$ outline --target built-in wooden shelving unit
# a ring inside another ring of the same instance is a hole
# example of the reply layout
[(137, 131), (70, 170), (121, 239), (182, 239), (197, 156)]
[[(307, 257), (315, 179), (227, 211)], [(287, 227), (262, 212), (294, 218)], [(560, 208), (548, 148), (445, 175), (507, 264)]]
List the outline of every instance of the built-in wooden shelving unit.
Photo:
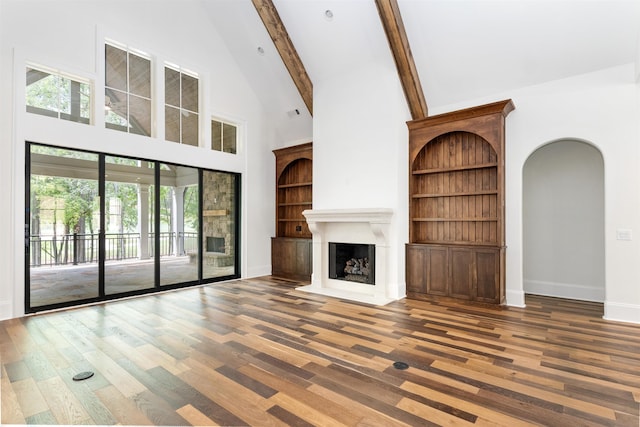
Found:
[(275, 150), (276, 162), (276, 235), (272, 240), (272, 275), (297, 280), (310, 280), (312, 263), (311, 242), (312, 236), (302, 212), (308, 209), (312, 209), (312, 143), (309, 143)]
[(407, 293), (409, 297), (420, 298), (443, 296), (493, 303), (504, 303), (504, 125), (506, 116), (514, 108), (511, 100), (495, 103), (409, 122), (410, 152), (409, 202), (410, 206), (410, 242), (407, 246)]

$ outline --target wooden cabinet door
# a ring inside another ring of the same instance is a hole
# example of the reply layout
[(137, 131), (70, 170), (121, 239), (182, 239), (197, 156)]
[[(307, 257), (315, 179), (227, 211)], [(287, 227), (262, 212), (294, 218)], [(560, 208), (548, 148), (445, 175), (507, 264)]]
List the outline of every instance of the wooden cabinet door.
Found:
[(450, 257), (450, 289), (449, 296), (462, 299), (473, 299), (473, 253), (471, 249), (465, 248), (457, 248), (449, 247)]
[(446, 247), (438, 247), (418, 244), (416, 245), (408, 244), (406, 247), (406, 279), (407, 293), (413, 296), (426, 295), (437, 295), (444, 296), (448, 295), (448, 251)]
[(414, 293), (423, 294), (427, 294), (427, 264), (428, 248), (422, 245), (410, 245), (406, 245), (406, 281), (407, 291), (409, 294)]
[(475, 249), (475, 274), (476, 300), (491, 303), (500, 303), (499, 299), (500, 255), (500, 250), (492, 248), (480, 249)]
[(427, 294), (446, 296), (450, 293), (449, 287), (448, 272), (449, 254), (446, 247), (428, 247), (427, 266)]
[(272, 275), (278, 277), (294, 280), (305, 281), (310, 281), (312, 269), (312, 243), (310, 239), (280, 238), (272, 238)]

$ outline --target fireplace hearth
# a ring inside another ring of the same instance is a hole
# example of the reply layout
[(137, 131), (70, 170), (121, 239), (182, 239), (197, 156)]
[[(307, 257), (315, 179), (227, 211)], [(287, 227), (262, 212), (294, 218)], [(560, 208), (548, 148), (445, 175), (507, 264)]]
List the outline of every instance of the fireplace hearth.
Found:
[(329, 242), (329, 279), (343, 280), (372, 285), (375, 285), (375, 245), (371, 244), (343, 243)]

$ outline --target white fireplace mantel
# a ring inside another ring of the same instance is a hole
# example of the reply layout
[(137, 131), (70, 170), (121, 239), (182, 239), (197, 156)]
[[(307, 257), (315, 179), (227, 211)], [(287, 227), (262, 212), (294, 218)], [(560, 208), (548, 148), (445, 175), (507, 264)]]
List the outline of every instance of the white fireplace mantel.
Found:
[[(301, 290), (341, 298), (379, 305), (383, 305), (393, 300), (388, 276), (389, 254), (389, 233), (394, 210), (387, 208), (358, 208), (356, 209), (323, 209), (307, 210), (303, 212), (313, 236), (313, 268), (312, 281), (310, 285), (297, 288)], [(329, 278), (328, 242), (375, 244), (376, 249), (375, 262), (375, 285), (363, 284)]]
[(306, 210), (302, 212), (308, 223), (327, 222), (358, 222), (381, 223), (390, 223), (393, 215), (393, 210), (389, 208), (359, 208), (355, 209), (324, 209)]

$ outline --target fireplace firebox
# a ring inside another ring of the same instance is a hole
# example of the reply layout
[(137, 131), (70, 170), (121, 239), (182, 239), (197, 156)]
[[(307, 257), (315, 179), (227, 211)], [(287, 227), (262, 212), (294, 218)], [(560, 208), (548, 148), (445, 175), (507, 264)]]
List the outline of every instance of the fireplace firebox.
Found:
[(375, 285), (375, 245), (371, 244), (343, 243), (329, 242), (329, 279), (343, 280), (366, 284)]
[(206, 252), (225, 253), (225, 239), (222, 237), (214, 237), (206, 236)]

